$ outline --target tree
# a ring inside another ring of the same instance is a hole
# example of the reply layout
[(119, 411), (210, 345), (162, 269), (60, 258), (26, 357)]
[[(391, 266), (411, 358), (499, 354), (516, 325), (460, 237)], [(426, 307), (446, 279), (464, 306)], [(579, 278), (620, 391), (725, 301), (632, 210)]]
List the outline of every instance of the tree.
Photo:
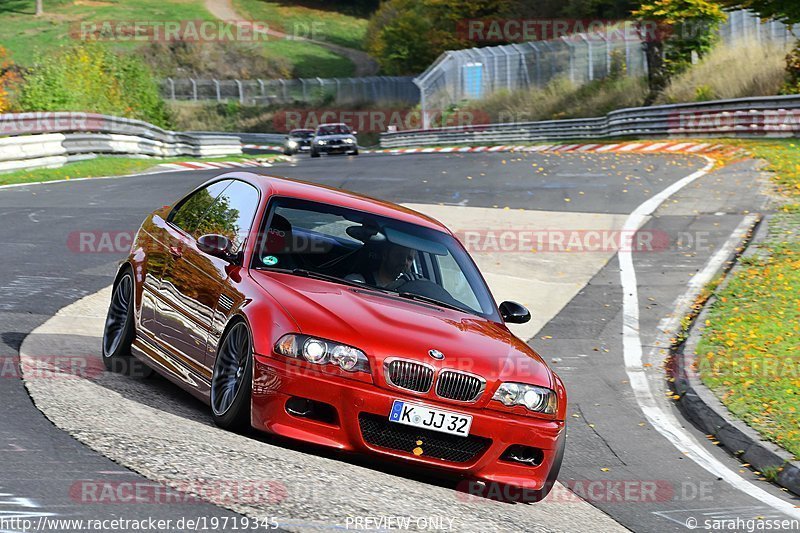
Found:
[(800, 3), (796, 0), (718, 0), (719, 3), (731, 8), (749, 9), (757, 13), (764, 18), (774, 18), (789, 24), (800, 23)]
[(701, 57), (709, 51), (718, 37), (716, 31), (719, 25), (726, 17), (719, 4), (706, 0), (647, 0), (633, 14), (638, 20), (644, 43), (648, 67), (649, 93), (644, 105), (650, 105), (667, 86), (671, 77), (685, 70), (691, 65), (693, 52)]
[(43, 0), (36, 0), (36, 7), (35, 16), (40, 16), (44, 13), (43, 8)]
[(459, 25), (465, 21), (475, 19), (511, 17), (515, 0), (386, 0), (370, 19), (367, 34), (367, 51), (378, 60), (384, 73), (394, 75), (418, 74), (423, 71), (445, 50), (468, 48), (488, 44), (503, 44), (497, 42), (485, 43), (469, 40), (465, 32), (459, 30)]

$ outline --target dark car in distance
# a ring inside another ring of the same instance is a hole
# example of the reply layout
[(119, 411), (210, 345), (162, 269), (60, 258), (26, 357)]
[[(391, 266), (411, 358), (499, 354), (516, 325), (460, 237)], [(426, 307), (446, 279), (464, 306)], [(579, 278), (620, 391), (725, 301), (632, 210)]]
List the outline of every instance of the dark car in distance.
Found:
[(295, 129), (290, 131), (284, 143), (283, 152), (286, 155), (293, 155), (299, 152), (307, 152), (310, 150), (311, 142), (315, 132), (311, 129)]

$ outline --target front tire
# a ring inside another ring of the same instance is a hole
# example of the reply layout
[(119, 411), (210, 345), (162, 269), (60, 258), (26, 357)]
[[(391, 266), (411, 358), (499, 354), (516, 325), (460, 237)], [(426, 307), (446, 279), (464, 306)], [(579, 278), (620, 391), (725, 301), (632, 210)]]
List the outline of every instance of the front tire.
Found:
[(131, 346), (135, 337), (134, 300), (135, 286), (132, 270), (128, 267), (123, 270), (114, 286), (105, 324), (102, 345), (102, 357), (105, 368), (110, 371), (134, 377), (149, 377), (152, 373), (152, 369), (134, 357), (131, 353)]
[(310, 157), (315, 158), (320, 157), (320, 153), (316, 150), (315, 149), (311, 149), (310, 153)]
[(243, 431), (250, 427), (250, 410), (252, 386), (252, 367), (253, 363), (251, 334), (244, 321), (238, 321), (229, 328), (219, 345), (212, 375), (211, 390), (211, 400), (212, 416), (216, 425), (225, 429), (237, 431)]

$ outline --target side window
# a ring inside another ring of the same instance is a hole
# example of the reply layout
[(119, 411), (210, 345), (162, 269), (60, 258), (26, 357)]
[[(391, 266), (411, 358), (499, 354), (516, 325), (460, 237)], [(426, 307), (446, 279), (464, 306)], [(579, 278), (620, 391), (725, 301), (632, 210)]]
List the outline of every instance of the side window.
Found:
[(167, 220), (187, 233), (192, 234), (208, 209), (212, 206), (219, 195), (231, 184), (231, 180), (225, 180), (216, 182), (195, 192), (172, 210)]
[(257, 189), (247, 183), (239, 181), (233, 181), (219, 196), (206, 212), (202, 220), (193, 232), (194, 237), (198, 238), (205, 234), (217, 234), (222, 235), (230, 239), (232, 244), (231, 251), (234, 253), (238, 252), (249, 234), (258, 205), (259, 197)]

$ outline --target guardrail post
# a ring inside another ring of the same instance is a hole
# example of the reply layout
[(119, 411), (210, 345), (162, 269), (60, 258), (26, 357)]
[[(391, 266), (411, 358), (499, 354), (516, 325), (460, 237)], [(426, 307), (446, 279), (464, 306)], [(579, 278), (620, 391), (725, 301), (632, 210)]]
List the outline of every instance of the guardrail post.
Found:
[(211, 81), (215, 84), (216, 98), (217, 102), (221, 102), (221, 95), (220, 84), (218, 80), (214, 79)]
[(284, 102), (288, 102), (288, 98), (285, 80), (283, 79), (279, 79), (278, 82), (280, 83), (282, 90), (283, 100)]
[(197, 87), (196, 80), (190, 77), (190, 81), (192, 85), (192, 92), (193, 100), (196, 101), (198, 100)]
[(244, 97), (243, 86), (240, 80), (236, 78), (235, 82), (237, 85), (238, 90), (239, 94), (239, 101), (242, 105), (244, 102)]
[(569, 59), (570, 81), (575, 84), (575, 61), (573, 47), (568, 40), (566, 36), (562, 36), (561, 38), (563, 42), (564, 42), (568, 49)]
[(301, 84), (303, 97), (304, 102), (308, 102), (308, 98), (306, 84), (304, 79), (300, 78), (299, 80)]
[(266, 96), (265, 85), (263, 81), (264, 80), (258, 79), (257, 81), (260, 87), (260, 93), (261, 97), (265, 102), (266, 100)]
[(175, 84), (173, 79), (171, 78), (167, 78), (170, 88), (170, 98), (173, 102), (174, 101), (176, 100), (175, 93)]
[(587, 47), (587, 54), (588, 76), (588, 81), (594, 81), (593, 60), (593, 51), (591, 43), (589, 39), (583, 34), (579, 34), (579, 37), (586, 43)]

